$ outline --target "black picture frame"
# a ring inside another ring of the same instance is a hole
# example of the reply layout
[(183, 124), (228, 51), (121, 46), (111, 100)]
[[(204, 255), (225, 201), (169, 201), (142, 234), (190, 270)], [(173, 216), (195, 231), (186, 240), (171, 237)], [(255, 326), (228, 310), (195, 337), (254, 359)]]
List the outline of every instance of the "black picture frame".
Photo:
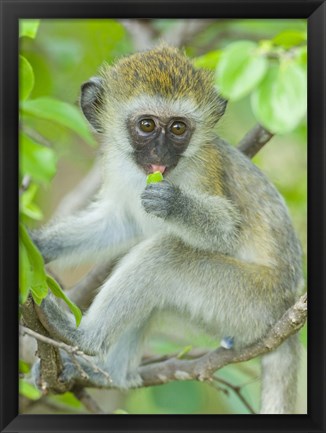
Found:
[[(250, 1), (179, 1), (112, 1), (72, 0), (62, 1), (0, 0), (1, 8), (1, 151), (0, 156), (1, 174), (1, 269), (1, 349), (0, 432), (133, 432), (243, 432), (325, 432), (325, 383), (325, 274), (324, 270), (325, 248), (325, 79), (325, 28), (326, 6), (324, 1), (301, 0), (269, 1), (260, 0)], [(309, 316), (308, 339), (308, 415), (302, 415), (133, 415), (123, 416), (101, 415), (18, 415), (18, 323), (17, 319), (18, 295), (18, 199), (17, 189), (18, 169), (18, 20), (24, 18), (107, 18), (306, 18), (308, 22), (308, 214), (308, 258)]]

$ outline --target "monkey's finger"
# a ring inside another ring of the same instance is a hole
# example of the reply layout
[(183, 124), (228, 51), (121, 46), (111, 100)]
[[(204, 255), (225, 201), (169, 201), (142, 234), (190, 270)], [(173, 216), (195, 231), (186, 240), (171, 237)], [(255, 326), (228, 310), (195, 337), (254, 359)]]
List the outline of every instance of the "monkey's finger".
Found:
[(170, 190), (174, 190), (175, 187), (172, 184), (165, 180), (163, 180), (163, 181), (146, 185), (145, 191), (161, 191)]
[(168, 209), (163, 206), (162, 207), (162, 202), (160, 200), (150, 199), (148, 200), (144, 199), (143, 201), (142, 199), (142, 204), (146, 212), (161, 218), (166, 218), (168, 215)]

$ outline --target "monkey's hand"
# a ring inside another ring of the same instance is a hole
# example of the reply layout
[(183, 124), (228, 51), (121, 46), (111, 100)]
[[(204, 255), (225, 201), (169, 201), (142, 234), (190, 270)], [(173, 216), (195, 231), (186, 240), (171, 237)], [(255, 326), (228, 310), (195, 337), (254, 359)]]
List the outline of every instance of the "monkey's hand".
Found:
[(161, 218), (165, 219), (174, 213), (174, 211), (177, 207), (181, 196), (181, 192), (179, 188), (164, 180), (161, 182), (148, 184), (141, 196), (141, 201), (144, 208), (146, 212), (154, 215)]

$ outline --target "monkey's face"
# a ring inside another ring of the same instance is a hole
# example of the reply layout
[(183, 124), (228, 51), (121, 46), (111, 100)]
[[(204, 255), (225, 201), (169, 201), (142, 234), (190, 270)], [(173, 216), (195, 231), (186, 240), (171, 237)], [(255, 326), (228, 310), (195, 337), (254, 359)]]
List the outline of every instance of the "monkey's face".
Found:
[(184, 117), (160, 117), (150, 114), (142, 114), (135, 117), (130, 117), (127, 122), (127, 127), (130, 137), (130, 142), (133, 149), (133, 158), (136, 163), (146, 174), (158, 171), (165, 174), (176, 166), (189, 144), (194, 128), (191, 121)]

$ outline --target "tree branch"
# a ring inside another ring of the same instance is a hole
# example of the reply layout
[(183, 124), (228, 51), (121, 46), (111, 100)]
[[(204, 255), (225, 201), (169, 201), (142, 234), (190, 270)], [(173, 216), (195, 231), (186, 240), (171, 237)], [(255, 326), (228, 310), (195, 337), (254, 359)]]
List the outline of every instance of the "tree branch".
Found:
[[(269, 331), (263, 339), (241, 350), (227, 349), (220, 347), (197, 358), (189, 360), (180, 359), (173, 357), (161, 362), (154, 362), (150, 364), (142, 365), (139, 369), (143, 382), (142, 387), (155, 386), (178, 380), (191, 380), (208, 381), (210, 382), (214, 379), (213, 374), (218, 370), (228, 364), (242, 362), (256, 357), (262, 355), (275, 349), (284, 341), (299, 330), (305, 323), (307, 315), (307, 295), (305, 294), (290, 308), (288, 309), (282, 317)], [(100, 369), (89, 360), (83, 353), (76, 348), (40, 335), (27, 329), (23, 329), (24, 333), (28, 333), (44, 343), (66, 350), (69, 354), (81, 356), (95, 369), (103, 374), (107, 377), (108, 373)], [(98, 384), (93, 384), (89, 378), (81, 377), (74, 380), (74, 384), (79, 386), (98, 387)], [(105, 388), (115, 388), (110, 385)], [(68, 391), (65, 389), (60, 391), (63, 392)]]
[(20, 326), (20, 333), (23, 335), (27, 334), (35, 338), (39, 342), (41, 342), (59, 349), (61, 349), (68, 353), (71, 357), (76, 367), (79, 371), (80, 375), (82, 379), (88, 381), (89, 377), (85, 372), (76, 358), (76, 356), (80, 356), (85, 361), (93, 368), (94, 372), (99, 372), (103, 374), (110, 382), (111, 380), (109, 374), (105, 371), (100, 368), (93, 362), (90, 359), (87, 355), (76, 346), (71, 346), (65, 343), (60, 341), (60, 342), (48, 337), (41, 334), (23, 326)]
[(262, 125), (257, 124), (244, 136), (238, 145), (237, 148), (246, 155), (250, 158), (253, 158), (264, 145), (275, 135), (271, 133), (261, 126)]
[[(41, 361), (41, 370), (40, 387), (45, 394), (49, 390), (60, 393), (65, 391), (65, 385), (57, 381), (57, 379), (62, 369), (62, 363), (58, 348), (49, 345), (44, 341), (39, 340), (37, 353)], [(21, 306), (21, 310), (24, 322), (30, 329), (29, 332), (35, 332), (43, 338), (48, 338), (49, 333), (43, 326), (38, 319), (34, 306), (34, 303), (30, 295), (26, 302)]]
[(195, 360), (179, 360), (175, 358), (170, 359), (164, 362), (160, 362), (144, 366), (139, 369), (144, 382), (142, 386), (151, 386), (163, 384), (176, 380), (198, 380), (203, 381), (211, 379), (214, 372), (229, 364), (246, 361), (271, 351), (275, 349), (284, 341), (299, 330), (305, 324), (307, 313), (307, 296), (305, 294), (296, 302), (270, 330), (262, 340), (241, 350), (228, 350), (221, 347)]
[(175, 24), (173, 28), (170, 28), (165, 32), (161, 35), (161, 39), (167, 43), (176, 47), (181, 47), (188, 43), (199, 33), (207, 28), (207, 27), (217, 20), (213, 19), (184, 19)]
[[(241, 388), (240, 386), (236, 386), (225, 380), (217, 377), (214, 377), (212, 383), (213, 387), (214, 385), (214, 383), (217, 382), (222, 384), (231, 389), (237, 396), (239, 398), (249, 411), (250, 413), (255, 414), (257, 414), (256, 413), (253, 408), (250, 404), (245, 398), (241, 392)], [(219, 385), (218, 388), (219, 389), (220, 389)]]
[(74, 189), (65, 195), (62, 199), (54, 212), (53, 216), (60, 216), (60, 217), (71, 214), (84, 207), (91, 197), (93, 197), (98, 190), (101, 184), (101, 172), (100, 163), (97, 159), (94, 163), (91, 169)]
[(121, 257), (118, 257), (115, 259), (96, 266), (85, 276), (72, 288), (67, 291), (67, 294), (71, 300), (77, 304), (81, 309), (87, 309), (91, 303), (93, 299), (99, 288), (113, 269)]
[(132, 38), (134, 47), (136, 51), (142, 51), (151, 48), (155, 44), (154, 40), (157, 35), (157, 33), (150, 20), (140, 19), (119, 19), (120, 23), (124, 26)]

